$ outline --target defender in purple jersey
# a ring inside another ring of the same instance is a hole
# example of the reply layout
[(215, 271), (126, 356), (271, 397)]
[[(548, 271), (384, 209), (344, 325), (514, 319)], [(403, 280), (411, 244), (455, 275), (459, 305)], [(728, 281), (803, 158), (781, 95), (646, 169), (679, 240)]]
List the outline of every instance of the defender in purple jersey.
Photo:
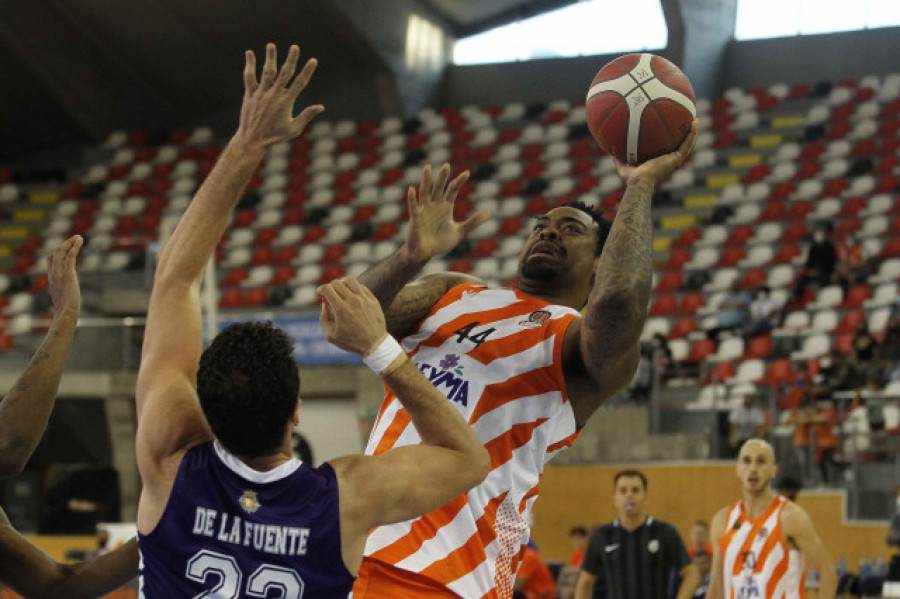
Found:
[[(323, 107), (310, 105), (294, 118), (294, 102), (315, 71), (316, 61), (311, 59), (294, 79), (300, 50), (293, 45), (279, 73), (274, 45), (268, 44), (261, 80), (257, 81), (254, 53), (247, 52), (244, 74), (245, 92), (239, 128), (191, 203), (161, 255), (150, 302), (136, 393), (138, 421), (136, 453), (143, 484), (137, 519), (141, 560), (141, 598), (217, 597), (345, 598), (358, 570), (367, 533), (374, 526), (411, 519), (435, 509), (482, 481), (489, 469), (489, 454), (461, 416), (417, 369), (388, 334), (378, 300), (354, 279), (340, 279), (318, 289), (323, 305), (320, 319), (327, 339), (343, 349), (357, 353), (399, 397), (425, 443), (390, 451), (378, 457), (344, 456), (314, 469), (291, 456), (291, 433), (299, 418), (299, 379), (290, 338), (269, 323), (246, 323), (229, 326), (203, 351), (199, 290), (203, 272), (238, 200), (269, 146), (295, 138)], [(442, 210), (455, 199), (458, 184), (433, 189), (423, 201), (424, 210)]]

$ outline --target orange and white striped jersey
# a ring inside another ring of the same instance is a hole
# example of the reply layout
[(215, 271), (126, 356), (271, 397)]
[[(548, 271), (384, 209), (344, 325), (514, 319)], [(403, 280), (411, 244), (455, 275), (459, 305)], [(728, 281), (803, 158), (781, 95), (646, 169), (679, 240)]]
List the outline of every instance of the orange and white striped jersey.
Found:
[(777, 496), (767, 510), (756, 519), (750, 519), (744, 509), (742, 500), (728, 507), (724, 532), (719, 542), (719, 549), (723, 557), (725, 599), (802, 599), (804, 595), (804, 561), (801, 553), (789, 547), (783, 535), (781, 525), (781, 513), (789, 501), (783, 497)]
[[(513, 578), (529, 535), (528, 515), (537, 495), (544, 464), (557, 452), (571, 445), (577, 436), (575, 418), (566, 394), (561, 357), (564, 333), (578, 312), (568, 307), (550, 304), (514, 290), (467, 283), (452, 288), (436, 305), (413, 333), (402, 340), (402, 346), (417, 366), (465, 417), (491, 454), (491, 471), (483, 484), (419, 519), (375, 528), (368, 538), (365, 555), (404, 570), (416, 572), (466, 598), (511, 597)], [(388, 391), (371, 434), (366, 453), (378, 455), (394, 447), (418, 444), (422, 441), (396, 397)]]

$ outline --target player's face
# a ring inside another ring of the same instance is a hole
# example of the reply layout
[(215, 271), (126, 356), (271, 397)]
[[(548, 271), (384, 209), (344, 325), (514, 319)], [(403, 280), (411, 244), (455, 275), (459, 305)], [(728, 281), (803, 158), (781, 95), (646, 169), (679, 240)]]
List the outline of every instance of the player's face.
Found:
[(777, 468), (771, 448), (767, 443), (751, 440), (744, 444), (738, 458), (737, 473), (745, 492), (756, 493), (762, 492), (769, 488), (770, 481), (777, 475)]
[(620, 518), (631, 517), (639, 517), (644, 514), (646, 499), (646, 490), (641, 479), (637, 477), (630, 477), (626, 476), (619, 478), (615, 485), (614, 498), (614, 503)]
[(557, 281), (561, 276), (590, 277), (593, 272), (597, 257), (596, 253), (597, 243), (598, 227), (589, 214), (572, 207), (560, 207), (536, 218), (530, 234), (520, 255), (519, 266), (519, 274), (524, 278), (540, 281)]

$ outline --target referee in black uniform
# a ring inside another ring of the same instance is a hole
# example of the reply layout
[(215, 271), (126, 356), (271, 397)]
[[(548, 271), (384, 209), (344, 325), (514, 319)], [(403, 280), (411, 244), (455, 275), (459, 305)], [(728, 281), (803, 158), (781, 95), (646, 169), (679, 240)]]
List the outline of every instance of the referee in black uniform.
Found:
[[(647, 480), (643, 473), (635, 470), (626, 470), (618, 473), (614, 480), (614, 502), (619, 515), (617, 520), (593, 530), (576, 586), (575, 599), (591, 599), (595, 596), (607, 599), (667, 599), (675, 572), (682, 580), (676, 599), (690, 599), (701, 581), (698, 573), (692, 564), (680, 535), (670, 524), (654, 519), (646, 514)], [(597, 595), (592, 594), (598, 578), (602, 579), (597, 586)]]

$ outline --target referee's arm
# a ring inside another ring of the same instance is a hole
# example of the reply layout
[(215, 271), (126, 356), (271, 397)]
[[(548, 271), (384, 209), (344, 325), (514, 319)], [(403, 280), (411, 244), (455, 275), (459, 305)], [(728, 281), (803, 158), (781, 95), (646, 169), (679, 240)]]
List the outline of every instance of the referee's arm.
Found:
[(710, 580), (706, 596), (706, 599), (722, 599), (724, 595), (724, 572), (723, 557), (719, 545), (719, 540), (724, 532), (726, 509), (724, 508), (715, 514), (711, 522), (710, 531), (710, 540), (713, 546), (713, 556), (710, 573)]
[(688, 563), (678, 572), (682, 580), (676, 599), (691, 599), (702, 581), (699, 573), (692, 563)]
[(602, 567), (602, 548), (601, 529), (598, 528), (593, 531), (588, 544), (575, 587), (573, 599), (591, 599), (595, 582), (599, 571)]

